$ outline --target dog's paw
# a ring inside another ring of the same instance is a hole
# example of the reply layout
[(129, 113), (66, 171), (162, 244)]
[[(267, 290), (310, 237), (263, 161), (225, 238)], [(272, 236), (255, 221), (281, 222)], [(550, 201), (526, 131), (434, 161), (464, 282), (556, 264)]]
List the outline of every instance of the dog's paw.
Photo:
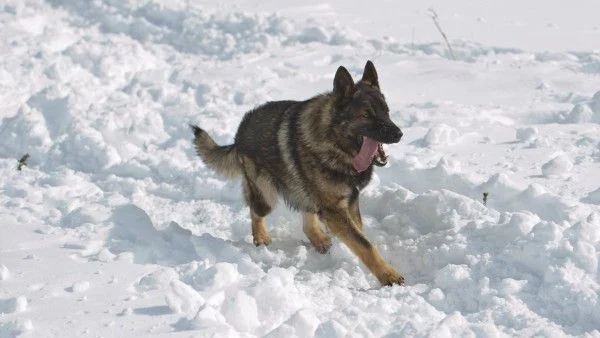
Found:
[(395, 284), (402, 285), (403, 285), (405, 281), (404, 277), (392, 269), (391, 269), (378, 276), (377, 276), (382, 286), (390, 286)]
[(330, 237), (328, 236), (324, 236), (317, 241), (313, 241), (312, 244), (317, 252), (321, 254), (325, 254), (328, 253), (332, 245), (332, 241)]
[(254, 235), (253, 240), (254, 245), (257, 246), (263, 245), (267, 246), (267, 245), (271, 244), (271, 239), (269, 235), (265, 233), (266, 234), (260, 234)]

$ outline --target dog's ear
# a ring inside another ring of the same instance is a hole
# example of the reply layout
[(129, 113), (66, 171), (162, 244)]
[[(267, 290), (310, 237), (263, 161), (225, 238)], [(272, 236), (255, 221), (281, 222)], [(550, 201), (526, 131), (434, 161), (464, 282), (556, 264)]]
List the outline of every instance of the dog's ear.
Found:
[(354, 91), (354, 81), (346, 68), (341, 65), (337, 70), (334, 79), (334, 86), (333, 91), (334, 95), (338, 98), (343, 98), (348, 97), (352, 95)]
[(379, 89), (378, 75), (377, 74), (374, 64), (369, 60), (368, 60), (365, 66), (363, 74), (361, 81), (362, 82), (378, 89)]

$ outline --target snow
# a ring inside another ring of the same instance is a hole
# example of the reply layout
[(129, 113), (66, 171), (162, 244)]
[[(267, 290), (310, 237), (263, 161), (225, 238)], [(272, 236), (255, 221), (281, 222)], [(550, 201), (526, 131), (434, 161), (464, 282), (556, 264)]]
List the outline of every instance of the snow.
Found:
[(523, 128), (517, 128), (516, 131), (516, 138), (521, 141), (525, 142), (534, 140), (538, 137), (539, 133), (538, 129), (534, 127), (525, 127)]
[[(473, 3), (468, 1), (371, 2), (367, 11), (360, 1), (245, 1), (214, 4), (207, 1), (139, 1), (9, 0), (0, 5), (0, 327), (0, 337), (127, 336), (308, 337), (461, 336), (600, 336), (600, 53), (591, 42), (599, 39), (596, 1), (580, 0), (568, 6), (558, 2)], [(230, 143), (244, 112), (268, 100), (303, 99), (331, 89), (336, 67), (344, 64), (357, 79), (367, 58), (374, 61), (392, 118), (405, 133), (401, 143), (387, 146), (389, 166), (379, 169), (360, 199), (366, 233), (387, 261), (407, 279), (404, 286), (383, 287), (338, 239), (326, 256), (315, 252), (303, 233), (300, 216), (281, 205), (266, 220), (273, 243), (268, 247), (254, 247), (239, 182), (229, 181), (209, 170), (194, 153), (188, 123), (198, 123), (223, 144)], [(454, 61), (427, 12), (434, 8), (454, 50)], [(16, 170), (20, 157), (30, 155), (21, 171)]]
[(430, 128), (424, 137), (421, 142), (423, 146), (428, 147), (432, 147), (438, 145), (451, 145), (455, 144), (459, 142), (459, 133), (456, 129), (444, 124), (439, 124)]
[(5, 313), (24, 312), (27, 308), (27, 299), (23, 296), (18, 296), (20, 297), (12, 298), (0, 301), (0, 312)]
[(0, 264), (0, 280), (7, 280), (11, 277), (10, 272), (6, 266), (2, 264)]
[(73, 285), (67, 288), (68, 293), (69, 292), (78, 293), (82, 293), (86, 291), (90, 288), (90, 283), (87, 281), (78, 281), (74, 283), (73, 284)]
[(166, 295), (166, 300), (169, 307), (173, 312), (186, 315), (188, 317), (193, 317), (204, 304), (204, 298), (190, 286), (176, 279), (170, 282), (170, 291)]
[(584, 199), (587, 203), (600, 204), (600, 188), (589, 193)]
[(554, 175), (562, 175), (567, 173), (573, 168), (573, 164), (566, 154), (559, 154), (551, 159), (551, 160), (547, 162), (542, 165), (542, 171), (543, 175), (547, 176)]

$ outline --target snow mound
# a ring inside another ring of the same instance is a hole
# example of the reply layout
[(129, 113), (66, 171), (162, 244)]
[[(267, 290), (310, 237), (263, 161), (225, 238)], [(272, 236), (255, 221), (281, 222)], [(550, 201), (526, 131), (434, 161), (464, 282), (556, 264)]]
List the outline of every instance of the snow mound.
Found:
[(245, 292), (241, 290), (239, 290), (230, 297), (223, 305), (223, 313), (226, 320), (231, 325), (237, 330), (241, 332), (251, 332), (260, 325), (258, 305), (256, 299)]
[(533, 141), (538, 136), (539, 132), (538, 128), (532, 127), (525, 127), (523, 128), (517, 128), (516, 131), (516, 136), (517, 140), (524, 142)]
[(0, 313), (10, 313), (23, 312), (27, 310), (28, 302), (25, 296), (19, 296), (18, 297), (6, 299), (4, 300), (0, 300)]
[(595, 113), (590, 107), (587, 103), (577, 103), (573, 108), (567, 115), (566, 122), (571, 123), (587, 123), (589, 122), (600, 123), (600, 113)]
[(595, 204), (600, 204), (600, 188), (589, 193), (586, 197), (582, 199), (583, 202)]
[(426, 134), (420, 142), (423, 147), (432, 147), (440, 145), (452, 145), (458, 143), (460, 135), (457, 129), (445, 124), (437, 124), (430, 128)]
[(573, 163), (566, 154), (559, 154), (541, 166), (543, 176), (559, 175), (563, 175), (568, 173), (573, 167)]
[(167, 304), (172, 311), (176, 313), (181, 314), (190, 319), (194, 317), (198, 311), (205, 303), (203, 298), (190, 286), (178, 280), (172, 280), (169, 286), (169, 290), (166, 294), (166, 300)]
[(0, 338), (13, 338), (32, 331), (34, 329), (32, 321), (29, 319), (16, 319), (18, 320), (3, 322), (5, 323), (0, 323)]
[(15, 116), (4, 118), (1, 123), (0, 136), (4, 140), (0, 145), (0, 155), (4, 157), (18, 158), (28, 152), (31, 158), (31, 163), (35, 163), (50, 149), (52, 142), (45, 120), (40, 112), (25, 105), (21, 107)]
[(62, 227), (75, 228), (84, 224), (89, 223), (94, 224), (98, 224), (106, 220), (110, 217), (110, 211), (105, 207), (101, 205), (95, 204), (86, 204), (86, 205), (76, 208), (63, 217), (62, 222)]
[(565, 123), (600, 123), (600, 90), (593, 95), (591, 99), (576, 103), (569, 113), (567, 115), (565, 119)]
[(348, 336), (348, 330), (340, 323), (333, 319), (331, 319), (319, 325), (316, 331), (314, 336), (320, 338), (324, 338), (331, 337), (340, 338)]
[(177, 279), (178, 276), (176, 272), (170, 270), (164, 269), (160, 269), (144, 276), (137, 281), (134, 285), (134, 287), (138, 292), (142, 294), (148, 291), (157, 290), (165, 288), (171, 285), (171, 282)]
[(320, 321), (313, 312), (306, 309), (301, 309), (291, 316), (287, 321), (265, 336), (273, 338), (278, 337), (313, 337), (317, 328), (320, 327)]
[(600, 114), (600, 91), (597, 91), (593, 96), (589, 103), (590, 108), (597, 114)]
[(191, 232), (182, 228), (173, 222), (166, 228), (162, 230), (157, 230), (154, 226), (151, 219), (145, 211), (138, 207), (130, 204), (118, 207), (111, 216), (110, 221), (114, 226), (110, 233), (110, 244), (109, 248), (113, 254), (121, 254), (125, 252), (130, 252), (134, 253), (134, 259), (138, 262), (186, 262), (196, 257), (194, 247), (190, 241)]

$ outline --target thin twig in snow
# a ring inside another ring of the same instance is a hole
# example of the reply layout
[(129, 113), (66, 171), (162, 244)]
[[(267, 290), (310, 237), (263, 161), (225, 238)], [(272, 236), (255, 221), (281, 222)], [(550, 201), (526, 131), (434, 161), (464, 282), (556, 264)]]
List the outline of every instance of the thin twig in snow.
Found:
[(446, 35), (439, 24), (438, 19), (437, 21), (438, 16), (434, 9), (430, 8), (428, 10), (433, 21), (438, 30), (441, 34), (446, 44), (450, 54), (453, 60), (456, 60), (453, 50), (450, 43), (449, 42)]

